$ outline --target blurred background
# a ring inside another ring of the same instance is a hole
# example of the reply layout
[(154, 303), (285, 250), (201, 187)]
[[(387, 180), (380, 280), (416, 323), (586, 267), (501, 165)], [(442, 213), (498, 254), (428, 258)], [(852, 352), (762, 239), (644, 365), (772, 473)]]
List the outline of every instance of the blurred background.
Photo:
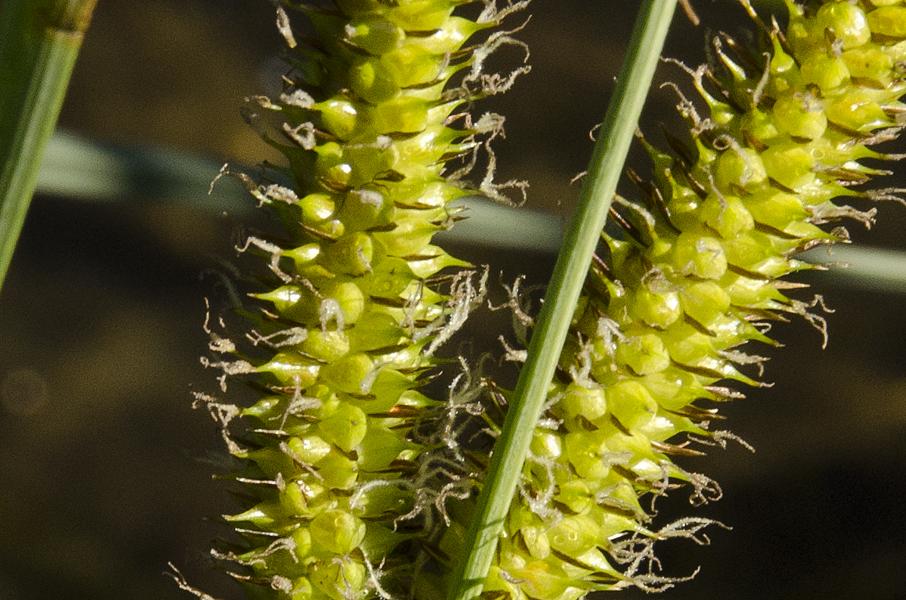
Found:
[[(142, 193), (113, 202), (87, 202), (58, 194), (42, 194), (34, 200), (0, 303), (0, 600), (86, 599), (163, 599), (187, 597), (162, 574), (171, 560), (198, 586), (227, 600), (240, 595), (206, 559), (210, 540), (221, 534), (216, 516), (234, 508), (223, 484), (212, 480), (210, 456), (222, 448), (217, 430), (206, 414), (191, 409), (190, 391), (213, 389), (213, 377), (197, 361), (206, 346), (203, 297), (217, 295), (216, 278), (204, 275), (234, 257), (238, 230), (250, 226), (243, 210), (211, 209), (212, 199), (183, 197), (138, 181)], [(694, 510), (680, 491), (661, 504), (660, 523), (689, 514), (719, 519), (734, 530), (713, 529), (710, 548), (679, 541), (662, 547), (665, 574), (682, 575), (702, 567), (696, 579), (665, 593), (662, 598), (904, 598), (906, 551), (906, 312), (902, 293), (844, 286), (838, 279), (823, 277), (818, 283), (832, 308), (830, 346), (822, 352), (820, 334), (798, 322), (777, 330), (787, 347), (773, 352), (766, 376), (774, 388), (749, 392), (749, 399), (722, 408), (730, 427), (758, 449), (754, 456), (736, 445), (684, 463), (719, 480), (725, 493), (722, 501)], [(135, 148), (164, 147), (210, 158), (210, 179), (224, 159), (250, 165), (274, 156), (238, 115), (242, 97), (274, 89), (281, 70), (272, 6), (263, 0), (145, 0), (141, 3), (101, 0), (76, 69), (59, 128), (99, 142)], [(531, 45), (533, 71), (508, 95), (478, 107), (507, 115), (508, 136), (497, 145), (500, 180), (515, 177), (531, 181), (527, 208), (548, 213), (551, 222), (561, 223), (572, 207), (579, 187), (569, 180), (584, 168), (592, 147), (587, 132), (602, 116), (638, 4), (633, 0), (535, 2), (533, 19), (519, 37)], [(749, 27), (734, 2), (697, 0), (704, 25), (694, 28), (679, 15), (666, 52), (694, 64), (703, 60), (707, 32)], [(504, 272), (504, 281), (526, 271), (531, 282), (545, 282), (553, 264), (552, 254), (459, 245), (457, 254)], [(906, 208), (886, 205), (870, 237), (851, 227), (856, 242), (905, 251)], [(655, 140), (660, 122), (676, 128), (671, 90), (654, 89), (643, 126)], [(485, 336), (475, 343), (493, 347), (508, 318), (483, 312), (461, 336)], [(664, 64), (660, 78), (681, 79), (677, 69)]]

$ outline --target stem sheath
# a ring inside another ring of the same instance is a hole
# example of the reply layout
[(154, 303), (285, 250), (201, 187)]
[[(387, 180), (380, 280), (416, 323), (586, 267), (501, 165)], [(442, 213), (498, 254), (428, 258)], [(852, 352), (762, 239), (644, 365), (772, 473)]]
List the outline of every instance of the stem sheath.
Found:
[(641, 6), (625, 61), (596, 144), (577, 207), (558, 258), (529, 347), (527, 360), (522, 369), (503, 429), (496, 443), (490, 465), (464, 545), (465, 553), (458, 564), (450, 585), (449, 600), (468, 600), (478, 596), (491, 566), (497, 541), (518, 483), (533, 433), (549, 388), (590, 263), (601, 233), (663, 46), (676, 5), (676, 0), (645, 0)]
[(35, 187), (44, 149), (54, 129), (81, 43), (95, 7), (96, 0), (6, 0), (0, 10), (0, 290), (9, 266)]

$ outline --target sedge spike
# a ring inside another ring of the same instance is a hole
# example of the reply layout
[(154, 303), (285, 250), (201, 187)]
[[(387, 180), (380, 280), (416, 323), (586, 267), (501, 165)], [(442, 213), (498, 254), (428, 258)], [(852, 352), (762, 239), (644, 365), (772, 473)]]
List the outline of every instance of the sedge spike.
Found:
[(262, 395), (242, 406), (199, 393), (198, 400), (223, 427), (228, 450), (243, 466), (231, 477), (244, 485), (245, 511), (223, 517), (236, 529), (238, 541), (212, 554), (237, 566), (231, 574), (255, 597), (294, 600), (359, 600), (410, 596), (418, 571), (419, 542), (439, 519), (431, 516), (431, 487), (456, 467), (430, 457), (445, 453), (454, 435), (442, 436), (446, 407), (418, 390), (436, 375), (434, 354), (484, 293), (482, 275), (466, 270), (450, 276), (444, 269), (469, 266), (432, 244), (432, 236), (461, 218), (452, 202), (470, 193), (500, 194), (489, 173), (476, 191), (462, 180), (489, 139), (500, 133), (502, 118), (489, 113), (474, 121), (466, 111), (472, 101), (507, 89), (526, 66), (507, 77), (485, 74), (482, 63), (498, 46), (519, 44), (498, 27), (503, 19), (528, 3), (481, 0), (474, 20), (453, 13), (474, 0), (334, 0), (284, 3), (277, 10), (277, 26), (287, 44), (288, 68), (279, 98), (254, 97), (250, 118), (272, 117), (280, 134), (263, 137), (286, 157), (286, 169), (270, 169), (261, 181), (236, 173), (257, 200), (278, 214), (287, 225), (291, 241), (279, 244), (253, 236), (242, 248), (268, 259), (273, 287), (252, 295), (260, 304), (243, 312), (252, 324), (243, 345), (209, 329), (212, 353), (223, 357), (202, 362), (223, 371), (221, 387), (232, 377), (248, 379)]
[(771, 345), (768, 322), (799, 314), (824, 332), (820, 296), (809, 302), (786, 295), (798, 285), (783, 278), (812, 266), (794, 257), (812, 246), (846, 241), (845, 230), (818, 227), (850, 216), (870, 225), (875, 213), (832, 202), (836, 197), (883, 198), (861, 186), (879, 171), (860, 162), (864, 159), (897, 159), (871, 149), (873, 144), (894, 139), (903, 125), (906, 106), (898, 100), (906, 90), (906, 4), (902, 0), (788, 1), (789, 21), (785, 29), (769, 26), (742, 0), (764, 35), (764, 52), (754, 52), (726, 36), (715, 39), (713, 64), (688, 72), (708, 111), (703, 117), (685, 97), (678, 108), (689, 122), (691, 146), (670, 138), (671, 152), (662, 151), (641, 139), (653, 162), (653, 182), (629, 172), (641, 191), (638, 202), (617, 197), (610, 215), (623, 232), (603, 235), (610, 253), (594, 262), (550, 391), (548, 405), (536, 432), (482, 597), (519, 600), (577, 600), (594, 591), (636, 586), (646, 591), (664, 590), (680, 579), (658, 575), (652, 547), (656, 540), (681, 537), (705, 544), (706, 519), (690, 518), (655, 528), (648, 501), (683, 482), (691, 485), (694, 505), (718, 498), (721, 489), (709, 478), (681, 467), (673, 460), (702, 454), (695, 442), (723, 445), (734, 436), (710, 427), (720, 417), (710, 404), (742, 396), (726, 383), (756, 385), (763, 358), (739, 348), (750, 341)]

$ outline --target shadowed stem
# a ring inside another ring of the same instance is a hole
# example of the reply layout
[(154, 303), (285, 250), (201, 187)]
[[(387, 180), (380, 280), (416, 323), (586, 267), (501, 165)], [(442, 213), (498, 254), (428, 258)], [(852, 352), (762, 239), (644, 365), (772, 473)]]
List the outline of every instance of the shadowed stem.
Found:
[(503, 429), (495, 444), (491, 462), (464, 545), (465, 552), (451, 580), (449, 600), (467, 600), (478, 596), (491, 565), (498, 538), (520, 477), (533, 432), (543, 406), (593, 254), (598, 242), (663, 46), (676, 5), (676, 0), (645, 0), (641, 6), (625, 61), (595, 147), (579, 201), (560, 252), (529, 347), (527, 359), (522, 369)]
[(5, 0), (0, 11), (0, 290), (9, 266), (35, 187), (44, 149), (54, 129), (75, 61), (97, 0)]

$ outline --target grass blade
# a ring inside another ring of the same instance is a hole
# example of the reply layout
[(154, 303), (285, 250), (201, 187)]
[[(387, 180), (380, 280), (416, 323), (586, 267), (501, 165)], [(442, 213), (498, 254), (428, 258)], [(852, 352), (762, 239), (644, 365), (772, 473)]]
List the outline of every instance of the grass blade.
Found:
[[(221, 180), (210, 197), (208, 192), (212, 178), (220, 168), (221, 162), (172, 149), (102, 144), (57, 130), (47, 146), (38, 180), (37, 192), (85, 202), (169, 202), (188, 205), (214, 214), (231, 213), (242, 219), (252, 219), (258, 212), (242, 186), (230, 179)], [(560, 220), (540, 211), (527, 209), (515, 210), (480, 197), (463, 198), (469, 217), (450, 230), (437, 233), (443, 243), (458, 243), (510, 252), (557, 253), (562, 241)], [(840, 246), (831, 251), (826, 248), (814, 248), (800, 257), (809, 262), (834, 267), (830, 271), (813, 274), (834, 286), (906, 295), (906, 253), (889, 249), (855, 246)]]
[(42, 154), (55, 126), (72, 70), (97, 0), (6, 0), (0, 12), (0, 290), (9, 266), (35, 187)]
[(457, 566), (448, 596), (450, 600), (466, 600), (477, 597), (490, 567), (500, 531), (518, 482), (534, 428), (544, 402), (592, 256), (598, 242), (660, 55), (676, 5), (676, 0), (645, 0), (641, 5), (629, 49), (596, 144), (577, 208), (569, 228), (545, 297), (544, 305), (532, 335), (527, 360), (522, 369), (501, 435), (496, 442), (490, 466), (466, 540), (466, 554)]

